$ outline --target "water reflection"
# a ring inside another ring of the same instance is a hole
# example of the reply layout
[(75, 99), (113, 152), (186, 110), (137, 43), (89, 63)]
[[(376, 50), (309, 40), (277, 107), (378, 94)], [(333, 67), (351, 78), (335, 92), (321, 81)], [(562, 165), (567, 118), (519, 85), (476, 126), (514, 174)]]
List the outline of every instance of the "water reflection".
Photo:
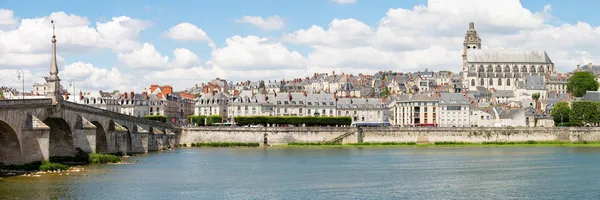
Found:
[(600, 192), (600, 171), (597, 167), (600, 163), (600, 148), (526, 147), (510, 147), (462, 148), (453, 147), (449, 148), (403, 148), (387, 149), (367, 148), (363, 149), (343, 148), (324, 149), (248, 148), (192, 148), (156, 153), (129, 158), (131, 165), (89, 165), (89, 172), (70, 176), (16, 177), (0, 179), (0, 199), (215, 199), (434, 199), (588, 199), (597, 198)]

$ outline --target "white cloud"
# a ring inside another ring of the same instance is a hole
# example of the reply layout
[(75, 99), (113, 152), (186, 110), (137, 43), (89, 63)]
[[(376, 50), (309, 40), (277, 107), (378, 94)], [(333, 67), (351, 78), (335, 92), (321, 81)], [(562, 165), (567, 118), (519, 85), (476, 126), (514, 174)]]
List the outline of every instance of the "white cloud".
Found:
[(2, 30), (6, 30), (14, 28), (18, 23), (17, 19), (14, 16), (14, 15), (13, 11), (4, 9), (0, 9), (0, 31)]
[[(65, 66), (63, 71), (59, 72), (62, 79), (61, 85), (66, 88), (70, 85), (69, 80), (74, 80), (76, 94), (79, 91), (87, 91), (102, 90), (109, 91), (116, 89), (127, 91), (138, 88), (137, 82), (133, 78), (122, 73), (115, 67), (109, 69), (96, 67), (89, 63), (80, 62), (76, 62)], [(73, 88), (69, 88), (69, 92), (71, 93)]]
[(352, 4), (356, 3), (356, 0), (331, 0), (334, 2), (340, 4)]
[(430, 69), (446, 69), (456, 71), (461, 69), (462, 42), (470, 21), (474, 21), (484, 48), (538, 49), (546, 50), (561, 71), (572, 70), (574, 64), (592, 62), (600, 53), (600, 48), (593, 44), (600, 42), (600, 27), (596, 27), (584, 22), (573, 24), (560, 23), (558, 27), (549, 21), (556, 20), (551, 14), (552, 6), (548, 4), (536, 12), (524, 8), (518, 0), (495, 1), (491, 0), (429, 0), (427, 5), (418, 5), (410, 9), (398, 8), (389, 10), (376, 26), (372, 27), (356, 19), (334, 19), (326, 29), (315, 25), (308, 28), (284, 34), (283, 41), (289, 43), (310, 45), (313, 50), (308, 56), (308, 71), (327, 72), (333, 70), (355, 71), (359, 69), (365, 71), (383, 70), (412, 71)]
[(120, 62), (125, 65), (129, 67), (136, 68), (158, 68), (165, 67), (167, 64), (169, 59), (168, 56), (163, 56), (155, 49), (154, 45), (148, 43), (144, 43), (140, 49), (135, 50), (131, 52), (125, 53), (120, 52), (117, 56)]
[(260, 38), (256, 36), (240, 37), (242, 36), (235, 36), (226, 40), (226, 47), (217, 49), (212, 52), (212, 57), (211, 61), (225, 69), (239, 69), (243, 70), (262, 69), (300, 68), (304, 67), (306, 63), (305, 59), (299, 52), (291, 51), (281, 43), (277, 42), (272, 42), (265, 38)]
[[(23, 83), (23, 77), (22, 75), (20, 79), (18, 75), (17, 69), (0, 69), (0, 82), (0, 86), (6, 86), (11, 87), (16, 89), (20, 92), (22, 91)], [(37, 81), (38, 74), (36, 74), (30, 70), (25, 69), (24, 71), (23, 69), (24, 76), (25, 92), (26, 92), (30, 91), (31, 85), (36, 81)]]
[(190, 49), (181, 48), (177, 48), (173, 50), (174, 57), (175, 58), (171, 61), (170, 66), (175, 67), (187, 67), (192, 66), (196, 64), (200, 61), (197, 55), (189, 50)]
[(169, 38), (176, 40), (189, 41), (203, 41), (208, 42), (210, 47), (214, 48), (215, 46), (214, 42), (210, 39), (206, 32), (191, 23), (185, 22), (170, 28), (169, 30), (165, 31), (164, 35)]
[(246, 23), (251, 24), (264, 30), (278, 30), (282, 29), (285, 25), (284, 19), (277, 15), (275, 15), (264, 18), (260, 16), (244, 16), (240, 19), (235, 20), (238, 23)]

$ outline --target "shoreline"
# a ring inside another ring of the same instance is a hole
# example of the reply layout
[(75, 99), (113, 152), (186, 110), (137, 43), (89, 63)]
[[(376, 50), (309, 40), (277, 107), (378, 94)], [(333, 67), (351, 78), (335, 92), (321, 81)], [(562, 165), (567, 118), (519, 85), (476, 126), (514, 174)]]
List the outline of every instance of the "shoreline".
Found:
[(286, 144), (273, 145), (270, 147), (279, 148), (426, 148), (433, 147), (431, 148), (443, 147), (445, 148), (450, 147), (600, 147), (600, 142), (587, 143), (551, 142), (538, 142), (534, 143), (520, 142), (518, 143), (494, 143), (490, 144), (480, 143), (463, 143), (437, 144), (433, 143), (421, 144), (396, 144), (374, 143), (362, 144), (358, 143), (346, 144), (294, 144), (290, 145)]

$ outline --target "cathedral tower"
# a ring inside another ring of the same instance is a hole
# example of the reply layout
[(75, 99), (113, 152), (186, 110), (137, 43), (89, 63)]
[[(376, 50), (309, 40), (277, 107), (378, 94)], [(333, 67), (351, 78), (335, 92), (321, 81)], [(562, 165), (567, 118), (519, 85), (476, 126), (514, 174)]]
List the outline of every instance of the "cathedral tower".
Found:
[(467, 75), (469, 71), (467, 64), (467, 56), (468, 50), (473, 49), (481, 49), (481, 40), (478, 35), (473, 22), (469, 22), (469, 28), (466, 33), (464, 42), (463, 43), (463, 52), (462, 56), (463, 60), (462, 73), (463, 83), (463, 87), (468, 87), (468, 84)]

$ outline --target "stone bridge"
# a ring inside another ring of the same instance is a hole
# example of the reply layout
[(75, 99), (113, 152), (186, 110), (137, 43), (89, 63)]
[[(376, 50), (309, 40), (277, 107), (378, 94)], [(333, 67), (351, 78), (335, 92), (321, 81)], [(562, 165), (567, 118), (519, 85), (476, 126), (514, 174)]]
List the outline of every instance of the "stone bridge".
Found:
[(75, 156), (77, 147), (86, 152), (111, 153), (143, 153), (175, 146), (177, 141), (177, 129), (168, 124), (153, 121), (65, 101), (61, 101), (53, 104), (52, 99), (0, 100), (0, 163), (9, 164), (22, 164), (49, 159), (54, 156)]

